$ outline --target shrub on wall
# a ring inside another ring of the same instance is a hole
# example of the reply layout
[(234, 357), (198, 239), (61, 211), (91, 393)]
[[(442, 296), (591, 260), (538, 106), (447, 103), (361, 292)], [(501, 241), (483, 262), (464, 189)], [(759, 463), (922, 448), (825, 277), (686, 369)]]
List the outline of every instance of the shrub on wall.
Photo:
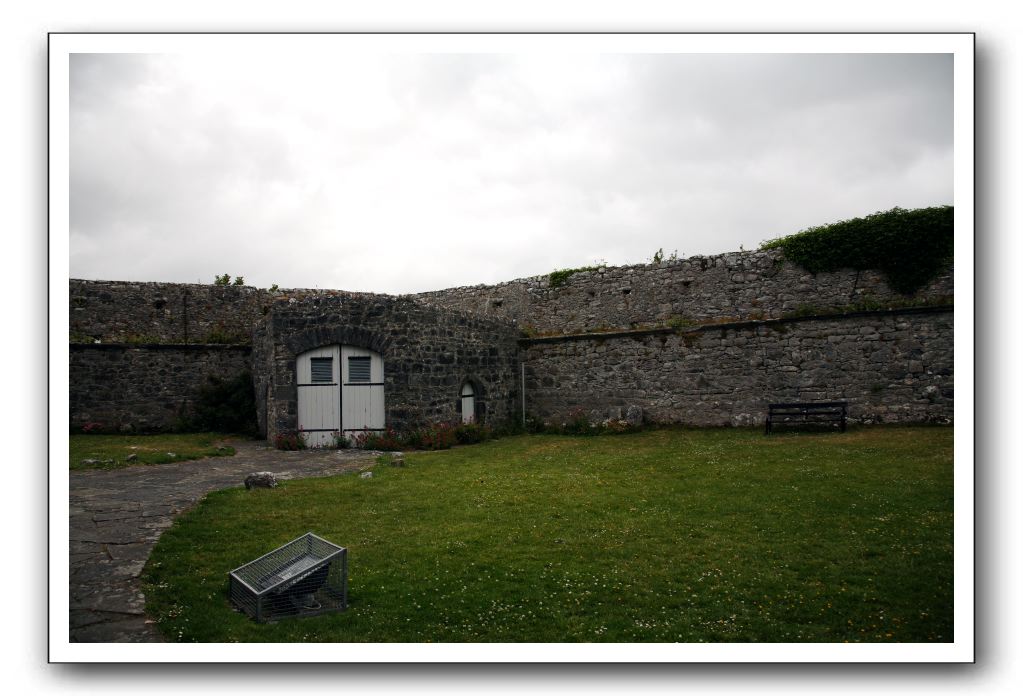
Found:
[(226, 286), (230, 285), (239, 286), (244, 286), (245, 282), (242, 276), (235, 277), (233, 283), (230, 274), (225, 274), (221, 275), (215, 275), (214, 286)]
[(445, 423), (434, 423), (403, 432), (396, 432), (393, 428), (389, 428), (382, 432), (367, 432), (361, 433), (355, 437), (355, 446), (364, 449), (384, 451), (450, 449), (456, 442), (455, 426)]
[(289, 431), (280, 433), (275, 436), (274, 444), (276, 449), (289, 451), (302, 450), (307, 448), (304, 432)]
[(184, 429), (202, 431), (231, 432), (255, 436), (258, 432), (254, 386), (251, 373), (243, 372), (230, 379), (222, 379), (211, 376), (208, 383), (200, 388), (194, 407), (194, 414), (184, 422)]
[(587, 266), (576, 268), (560, 269), (553, 271), (549, 274), (549, 279), (548, 283), (550, 288), (557, 288), (563, 286), (571, 276), (577, 273), (598, 270), (604, 266), (600, 265)]
[(431, 450), (448, 449), (457, 444), (475, 444), (494, 437), (494, 432), (489, 426), (473, 423), (467, 424), (431, 423), (399, 433), (392, 428), (379, 432), (366, 432), (358, 434), (354, 439), (354, 446), (364, 449), (384, 451), (419, 450)]
[(450, 449), (456, 442), (455, 426), (448, 423), (436, 423), (412, 430), (405, 434), (404, 440), (405, 446), (409, 449), (427, 450)]
[(404, 448), (404, 439), (395, 431), (391, 427), (382, 432), (364, 432), (357, 434), (354, 438), (354, 446), (361, 449), (365, 449), (383, 451), (400, 451)]
[(764, 242), (761, 249), (782, 249), (786, 257), (813, 273), (835, 271), (844, 268), (859, 270), (878, 270), (885, 274), (890, 286), (902, 294), (912, 294), (949, 268), (953, 258), (953, 206), (941, 206), (910, 210), (895, 208), (863, 217), (811, 228), (792, 235)]
[(494, 432), (489, 426), (476, 423), (465, 423), (457, 426), (454, 433), (459, 444), (475, 444), (485, 441), (494, 437)]

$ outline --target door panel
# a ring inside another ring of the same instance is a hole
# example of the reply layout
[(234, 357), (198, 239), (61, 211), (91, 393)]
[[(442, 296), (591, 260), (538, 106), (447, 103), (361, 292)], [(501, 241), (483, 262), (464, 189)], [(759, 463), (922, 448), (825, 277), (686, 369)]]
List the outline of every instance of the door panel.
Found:
[(341, 429), (341, 419), (339, 397), (339, 346), (328, 346), (303, 353), (297, 359), (298, 423), (299, 430), (304, 432), (307, 445), (311, 447), (329, 446), (333, 444), (333, 433)]
[(343, 373), (341, 397), (342, 420), (344, 433), (350, 437), (369, 430), (378, 431), (384, 429), (385, 415), (384, 388), (384, 368), (381, 356), (371, 350), (342, 345), (340, 351)]

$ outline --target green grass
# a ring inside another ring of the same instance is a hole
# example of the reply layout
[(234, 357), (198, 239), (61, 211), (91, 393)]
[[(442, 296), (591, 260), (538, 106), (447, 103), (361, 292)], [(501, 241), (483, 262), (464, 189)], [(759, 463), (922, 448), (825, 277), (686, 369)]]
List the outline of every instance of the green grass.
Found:
[[(953, 430), (933, 428), (866, 428), (845, 433), (763, 435), (752, 430), (658, 431), (603, 437), (519, 436), (447, 451), (407, 455), (406, 468), (377, 465), (373, 479), (350, 476), (285, 482), (275, 490), (224, 490), (209, 496), (162, 536), (144, 572), (147, 610), (168, 639), (183, 641), (448, 641), (686, 641), (952, 641)], [(349, 549), (350, 608), (346, 612), (259, 625), (231, 608), (227, 596), (227, 572), (310, 530)]]
[[(178, 461), (201, 459), (207, 457), (230, 456), (235, 454), (235, 449), (229, 446), (219, 447), (215, 444), (225, 438), (223, 434), (209, 433), (191, 433), (187, 434), (127, 435), (70, 434), (70, 470), (95, 469), (111, 469), (134, 465), (159, 464)], [(138, 456), (135, 462), (126, 461), (131, 454)], [(86, 463), (86, 460), (95, 460), (95, 463)]]

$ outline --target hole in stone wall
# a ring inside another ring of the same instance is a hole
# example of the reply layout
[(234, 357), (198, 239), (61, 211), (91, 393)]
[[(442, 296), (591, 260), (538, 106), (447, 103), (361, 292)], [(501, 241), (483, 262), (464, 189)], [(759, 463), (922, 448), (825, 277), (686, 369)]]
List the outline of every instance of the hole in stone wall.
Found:
[(622, 295), (627, 295), (631, 293), (631, 289), (630, 288), (626, 288), (622, 289)]

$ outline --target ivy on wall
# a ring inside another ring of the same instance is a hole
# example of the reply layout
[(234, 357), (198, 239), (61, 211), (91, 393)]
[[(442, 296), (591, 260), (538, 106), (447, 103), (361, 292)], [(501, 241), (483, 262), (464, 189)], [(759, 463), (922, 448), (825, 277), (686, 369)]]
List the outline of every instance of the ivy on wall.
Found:
[(572, 275), (582, 272), (599, 270), (602, 266), (595, 265), (576, 268), (562, 269), (552, 271), (549, 275), (549, 288), (555, 288), (563, 286)]
[(835, 271), (844, 268), (882, 271), (893, 289), (904, 294), (912, 294), (946, 270), (953, 260), (953, 206), (941, 206), (909, 210), (897, 208), (831, 224), (810, 228), (792, 235), (764, 242), (760, 249), (782, 249), (786, 257), (813, 273)]

